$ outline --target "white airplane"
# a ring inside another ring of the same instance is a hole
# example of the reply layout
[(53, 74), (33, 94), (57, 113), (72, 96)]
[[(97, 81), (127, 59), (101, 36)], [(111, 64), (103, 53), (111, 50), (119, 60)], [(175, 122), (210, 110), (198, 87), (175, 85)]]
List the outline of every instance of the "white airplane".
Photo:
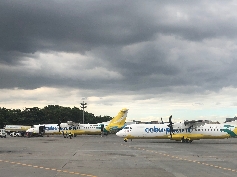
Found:
[(223, 139), (237, 136), (237, 125), (230, 124), (226, 123), (222, 124), (207, 124), (201, 120), (195, 121), (186, 121), (178, 123), (172, 123), (171, 119), (172, 116), (169, 117), (169, 123), (159, 124), (134, 124), (128, 125), (115, 134), (120, 137), (123, 137), (125, 142), (129, 139), (167, 139), (179, 141), (187, 143), (191, 143), (193, 140), (208, 139)]
[(67, 123), (51, 124), (45, 124), (35, 125), (31, 128), (26, 131), (29, 137), (30, 136), (34, 135), (53, 134), (59, 134), (68, 135), (69, 133), (73, 136), (84, 134), (88, 134), (93, 135), (100, 134), (103, 132), (104, 134), (108, 134), (110, 132), (114, 131), (118, 131), (124, 128), (125, 122), (127, 117), (128, 109), (124, 108), (118, 113), (118, 115), (114, 117), (111, 121), (105, 123), (91, 124), (80, 124), (69, 121)]
[(68, 123), (52, 124), (45, 124), (33, 125), (33, 127), (32, 127), (27, 130), (26, 131), (27, 136), (30, 137), (28, 136), (33, 136), (37, 135), (42, 136), (45, 134), (61, 134), (60, 130), (66, 128), (70, 128), (68, 127), (72, 126), (71, 121), (68, 121)]
[(63, 128), (62, 131), (63, 134), (68, 133), (72, 134), (73, 136), (78, 135), (86, 134), (93, 135), (102, 134), (100, 133), (107, 134), (116, 131), (116, 132), (124, 128), (126, 119), (127, 117), (128, 109), (126, 108), (121, 109), (118, 114), (110, 121), (105, 123), (91, 124), (79, 124), (75, 126), (67, 127)]

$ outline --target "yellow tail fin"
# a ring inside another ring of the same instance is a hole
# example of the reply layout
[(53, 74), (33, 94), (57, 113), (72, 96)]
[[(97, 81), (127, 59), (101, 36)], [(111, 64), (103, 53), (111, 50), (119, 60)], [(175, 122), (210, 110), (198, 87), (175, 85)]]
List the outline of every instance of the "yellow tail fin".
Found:
[(128, 110), (127, 108), (123, 108), (122, 111), (121, 109), (117, 116), (114, 117), (111, 121), (105, 128), (108, 132), (109, 131), (112, 129), (119, 129), (123, 128), (124, 125), (127, 117)]

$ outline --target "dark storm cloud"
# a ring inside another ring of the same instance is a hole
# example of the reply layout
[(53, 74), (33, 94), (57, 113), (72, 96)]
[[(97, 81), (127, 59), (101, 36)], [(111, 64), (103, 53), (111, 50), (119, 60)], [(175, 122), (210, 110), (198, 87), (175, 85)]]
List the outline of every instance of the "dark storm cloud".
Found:
[[(129, 6), (130, 3), (124, 3), (101, 1), (72, 1), (69, 3), (66, 1), (36, 1), (32, 2), (26, 1), (4, 1), (0, 6), (0, 13), (2, 21), (0, 33), (2, 41), (1, 39), (0, 47), (2, 51), (18, 51), (24, 53), (33, 53), (37, 51), (49, 50), (83, 52), (90, 49), (94, 46), (103, 45), (116, 45), (129, 43), (133, 43), (139, 41), (148, 40), (153, 35), (153, 31), (149, 30), (152, 24), (151, 22), (142, 22), (142, 16), (137, 11), (135, 6)], [(149, 25), (149, 29), (145, 27)], [(132, 14), (135, 12), (139, 14)]]
[[(83, 52), (97, 46), (106, 45), (123, 45), (150, 40), (157, 33), (161, 33), (175, 35), (191, 40), (202, 39), (220, 34), (226, 35), (226, 30), (230, 31), (235, 32), (235, 26), (230, 19), (224, 21), (205, 11), (209, 9), (202, 3), (198, 4), (205, 10), (195, 9), (191, 4), (182, 3), (167, 4), (156, 2), (145, 3), (139, 0), (135, 3), (122, 1), (117, 2), (111, 1), (70, 1), (70, 3), (66, 1), (3, 1), (0, 6), (0, 13), (2, 21), (0, 34), (2, 39), (0, 45), (2, 51), (17, 51), (25, 53), (33, 53), (37, 51), (48, 50)], [(177, 17), (176, 10), (188, 15), (187, 20)], [(219, 27), (225, 25), (225, 29)]]
[[(30, 56), (39, 61), (38, 53), (63, 52), (89, 54), (95, 58), (94, 63), (87, 63), (84, 68), (93, 70), (97, 65), (121, 74), (121, 79), (106, 79), (91, 78), (87, 81), (80, 78), (70, 78), (67, 72), (53, 75), (47, 75), (45, 70), (40, 70), (33, 74), (25, 70), (1, 70), (1, 88), (7, 88), (18, 87), (30, 89), (43, 86), (56, 87), (67, 86), (77, 88), (116, 90), (115, 92), (121, 92), (125, 89), (129, 91), (135, 91), (150, 89), (154, 92), (174, 91), (178, 92), (180, 87), (186, 86), (187, 90), (180, 90), (180, 92), (190, 92), (220, 89), (225, 86), (237, 86), (232, 81), (236, 75), (233, 71), (236, 67), (236, 54), (232, 51), (230, 55), (233, 60), (228, 63), (221, 62), (225, 57), (216, 62), (208, 48), (215, 48), (215, 42), (206, 45), (205, 41), (213, 39), (231, 41), (236, 38), (236, 24), (237, 16), (232, 4), (221, 1), (180, 1), (176, 2), (170, 1), (57, 1), (1, 1), (0, 6), (0, 16), (1, 20), (0, 31), (0, 64), (22, 67), (21, 61)], [(178, 50), (173, 58), (171, 54), (173, 50)], [(219, 50), (220, 46), (215, 49)]]

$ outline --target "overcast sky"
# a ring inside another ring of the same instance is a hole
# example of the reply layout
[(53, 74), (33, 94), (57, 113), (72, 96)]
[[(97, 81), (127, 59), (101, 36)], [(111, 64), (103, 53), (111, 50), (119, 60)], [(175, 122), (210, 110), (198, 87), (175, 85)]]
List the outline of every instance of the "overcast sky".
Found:
[(0, 4), (0, 17), (1, 21), (0, 30), (0, 107), (12, 109), (30, 107), (38, 107), (42, 108), (48, 105), (56, 105), (72, 107), (79, 107), (83, 100), (88, 104), (87, 111), (97, 115), (104, 115), (115, 116), (119, 110), (125, 107), (129, 109), (128, 120), (158, 120), (162, 117), (168, 120), (169, 115), (173, 115), (174, 120), (183, 119), (187, 120), (206, 119), (225, 121), (225, 117), (233, 117), (237, 115), (237, 1), (208, 0), (190, 1), (185, 0), (181, 1), (148, 1), (140, 0), (128, 1), (86, 0), (24, 1), (2, 0)]

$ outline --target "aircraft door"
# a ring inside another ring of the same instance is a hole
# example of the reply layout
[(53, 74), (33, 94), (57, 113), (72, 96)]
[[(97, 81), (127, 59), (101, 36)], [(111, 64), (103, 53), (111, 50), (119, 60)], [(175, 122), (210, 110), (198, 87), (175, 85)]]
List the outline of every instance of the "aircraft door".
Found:
[(43, 136), (43, 135), (45, 132), (45, 126), (39, 126), (39, 135)]
[(104, 134), (107, 135), (107, 132), (104, 131), (104, 124), (101, 124), (101, 138)]
[(105, 131), (104, 130), (104, 124), (101, 124), (101, 132)]

